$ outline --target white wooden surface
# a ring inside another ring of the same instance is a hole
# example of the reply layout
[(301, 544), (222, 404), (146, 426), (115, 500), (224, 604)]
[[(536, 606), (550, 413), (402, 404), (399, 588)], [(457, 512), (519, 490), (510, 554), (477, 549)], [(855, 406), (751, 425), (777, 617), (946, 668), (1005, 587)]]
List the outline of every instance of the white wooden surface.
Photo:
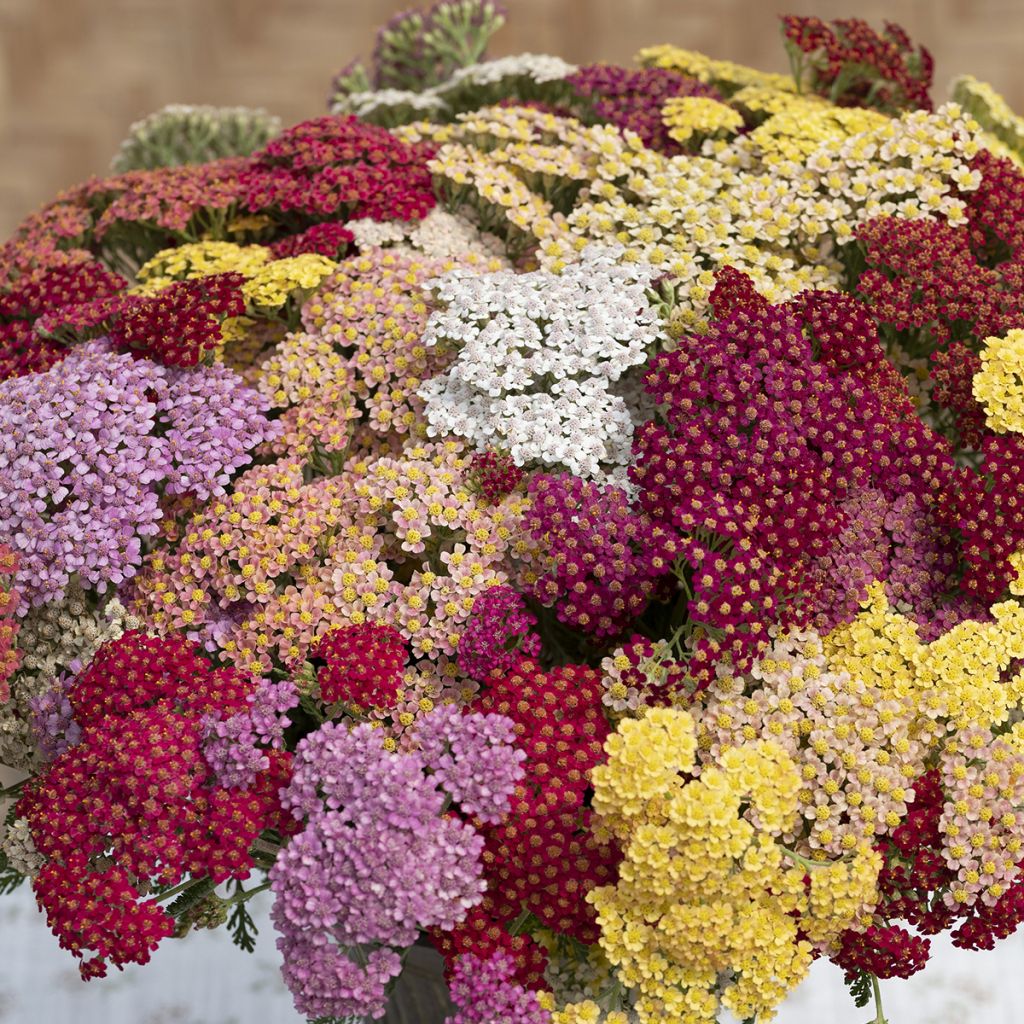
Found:
[[(27, 886), (12, 896), (0, 898), (0, 1023), (5, 1024), (290, 1024), (300, 1021), (280, 980), (266, 896), (256, 909), (260, 932), (256, 954), (249, 956), (234, 948), (225, 932), (193, 934), (184, 941), (166, 941), (148, 965), (85, 984), (80, 981), (70, 955), (59, 949), (34, 906)], [(1024, 1019), (1024, 936), (1018, 934), (990, 953), (971, 953), (940, 947), (927, 970), (910, 981), (882, 985), (889, 1024), (1020, 1024)], [(854, 1007), (842, 985), (839, 971), (827, 964), (818, 964), (803, 987), (793, 995), (778, 1017), (779, 1024), (865, 1024), (874, 1014)]]

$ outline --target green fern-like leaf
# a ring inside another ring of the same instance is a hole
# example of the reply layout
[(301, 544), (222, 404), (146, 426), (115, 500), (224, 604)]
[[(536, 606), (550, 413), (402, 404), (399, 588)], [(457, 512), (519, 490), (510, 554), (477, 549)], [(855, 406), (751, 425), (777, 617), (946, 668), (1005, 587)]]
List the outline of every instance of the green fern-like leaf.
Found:
[(871, 975), (866, 972), (858, 972), (852, 976), (848, 976), (844, 979), (857, 1008), (864, 1008), (872, 998)]
[(252, 953), (255, 949), (255, 939), (258, 932), (258, 928), (243, 902), (234, 903), (227, 925), (232, 935), (232, 942), (245, 952)]

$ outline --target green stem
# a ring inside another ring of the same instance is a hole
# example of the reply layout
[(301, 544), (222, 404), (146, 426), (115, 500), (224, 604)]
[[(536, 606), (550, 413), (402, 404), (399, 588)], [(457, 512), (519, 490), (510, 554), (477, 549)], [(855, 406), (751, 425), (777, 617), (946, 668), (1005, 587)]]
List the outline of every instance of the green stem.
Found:
[(876, 1010), (876, 1015), (871, 1024), (888, 1024), (884, 1014), (879, 984), (877, 976), (871, 975), (871, 981)]
[(249, 890), (240, 890), (232, 896), (221, 901), (227, 905), (232, 905), (246, 902), (257, 894), (270, 888), (271, 884), (269, 881), (257, 886)]
[(783, 846), (782, 850), (785, 856), (789, 857), (793, 862), (809, 870), (815, 870), (829, 866), (829, 861), (813, 861)]
[(152, 902), (158, 904), (166, 901), (172, 899), (180, 893), (194, 886), (198, 886), (208, 880), (204, 878), (199, 880), (190, 879), (167, 891), (155, 898)]
[(529, 910), (524, 909), (513, 923), (509, 930), (509, 934), (514, 937), (525, 931), (527, 925), (533, 916)]

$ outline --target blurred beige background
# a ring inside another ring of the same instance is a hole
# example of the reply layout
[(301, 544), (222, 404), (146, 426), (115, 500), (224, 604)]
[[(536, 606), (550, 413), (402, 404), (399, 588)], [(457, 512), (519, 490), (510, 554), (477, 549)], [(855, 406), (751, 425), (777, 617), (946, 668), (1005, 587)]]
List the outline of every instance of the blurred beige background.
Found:
[[(21, 218), (61, 188), (90, 175), (103, 173), (125, 130), (133, 120), (169, 102), (263, 105), (290, 122), (321, 113), (334, 70), (357, 55), (369, 55), (376, 26), (395, 12), (418, 4), (409, 0), (0, 0), (0, 235), (6, 235)], [(950, 77), (967, 71), (991, 81), (1017, 110), (1024, 110), (1024, 0), (803, 0), (508, 0), (509, 22), (496, 38), (494, 53), (551, 52), (575, 62), (602, 60), (627, 62), (640, 46), (666, 41), (768, 69), (786, 70), (775, 15), (788, 10), (830, 18), (857, 15), (880, 27), (883, 17), (898, 21), (937, 56), (936, 95), (944, 95)]]

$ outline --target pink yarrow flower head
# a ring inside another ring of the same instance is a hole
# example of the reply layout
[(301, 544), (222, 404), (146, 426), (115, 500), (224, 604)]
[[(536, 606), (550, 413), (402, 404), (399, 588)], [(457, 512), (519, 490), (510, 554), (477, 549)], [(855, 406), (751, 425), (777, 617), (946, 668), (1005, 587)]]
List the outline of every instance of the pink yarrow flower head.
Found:
[(463, 723), (443, 716), (423, 734), (425, 749), (421, 752), (390, 753), (383, 748), (381, 733), (365, 723), (350, 730), (345, 724), (329, 722), (298, 743), (292, 780), (282, 793), (282, 801), (305, 825), (279, 856), (269, 875), (276, 900), (271, 914), (279, 934), (278, 946), (284, 957), (284, 977), (293, 994), (297, 1010), (310, 1016), (383, 1016), (387, 1000), (386, 984), (401, 969), (394, 950), (411, 945), (422, 928), (452, 929), (484, 895), (480, 858), (485, 840), (470, 824), (446, 810), (446, 796), (465, 801), (465, 811), (488, 797), (478, 786), (462, 789), (467, 772), (471, 781), (485, 776), (506, 749), (504, 791), (493, 793), (486, 813), (503, 813), (517, 778), (518, 759), (511, 755), (511, 723), (502, 719), (489, 730), (480, 715)]
[(158, 485), (173, 494), (193, 493), (201, 499), (222, 493), (234, 470), (248, 462), (255, 447), (275, 432), (262, 413), (266, 405), (233, 371), (220, 366), (192, 371), (170, 370), (143, 359), (112, 352), (104, 341), (86, 343), (48, 372), (0, 382), (0, 543), (7, 543), (19, 557), (15, 581), (31, 605), (61, 598), (73, 573), (86, 585), (102, 591), (133, 576), (142, 558), (142, 538), (156, 534), (160, 517)]

